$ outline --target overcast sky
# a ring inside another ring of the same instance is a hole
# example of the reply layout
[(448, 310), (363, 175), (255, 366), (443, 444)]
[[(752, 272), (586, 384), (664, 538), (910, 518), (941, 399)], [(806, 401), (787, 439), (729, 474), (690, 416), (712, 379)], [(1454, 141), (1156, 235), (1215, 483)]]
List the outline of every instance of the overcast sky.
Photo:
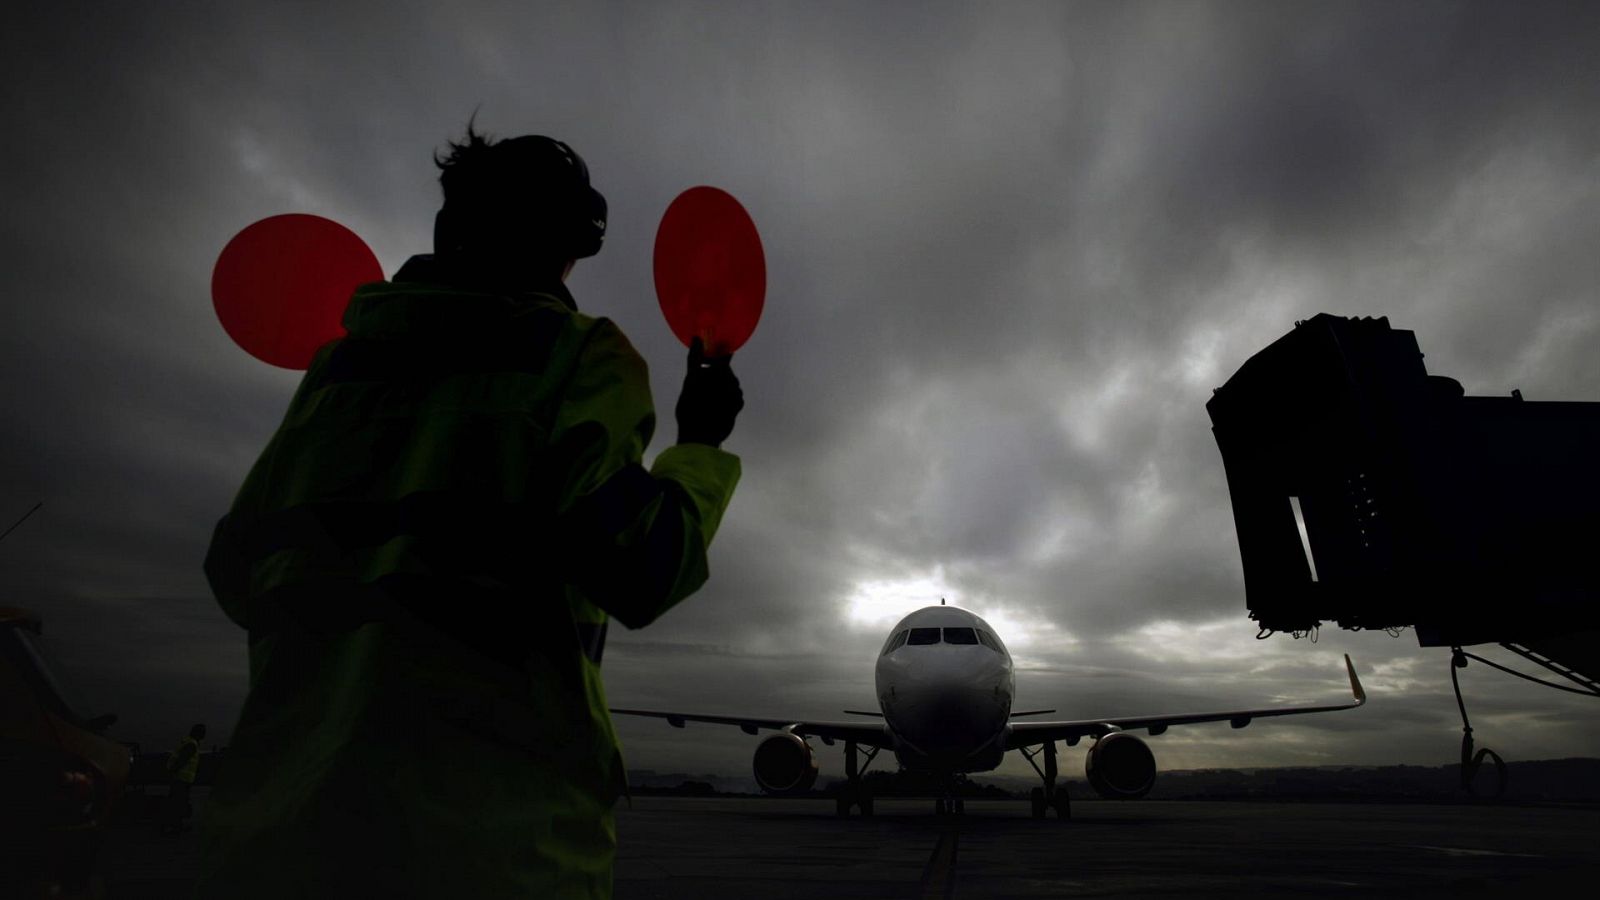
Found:
[[(119, 735), (165, 749), (196, 719), (226, 737), (246, 685), (244, 639), (211, 601), (199, 566), (211, 529), (282, 414), (298, 376), (251, 359), (226, 338), (210, 306), (210, 267), (235, 231), (268, 214), (314, 212), (354, 228), (392, 274), (410, 254), (427, 251), (439, 195), (430, 156), (478, 110), (478, 126), (500, 136), (550, 133), (578, 149), (612, 206), (605, 252), (579, 264), (569, 283), (583, 311), (616, 319), (650, 363), (659, 408), (671, 410), (684, 355), (659, 316), (650, 276), (651, 243), (662, 212), (679, 190), (708, 182), (736, 194), (761, 228), (770, 278), (764, 322), (735, 362), (748, 402), (728, 448), (744, 458), (744, 477), (713, 548), (708, 587), (643, 632), (613, 630), (605, 667), (613, 704), (698, 712), (818, 718), (873, 704), (872, 657), (897, 618), (942, 596), (990, 618), (1019, 660), (1019, 705), (1079, 717), (1340, 700), (1348, 694), (1339, 654), (1353, 656), (1373, 699), (1354, 713), (1175, 729), (1150, 743), (1163, 767), (1451, 762), (1460, 736), (1445, 652), (1384, 634), (1324, 629), (1319, 642), (1256, 638), (1246, 610), (1228, 489), (1203, 403), (1250, 355), (1316, 312), (1382, 316), (1417, 334), (1431, 372), (1455, 377), (1474, 395), (1521, 391), (1530, 400), (1600, 400), (1600, 6), (1523, 3), (547, 4), (79, 4), (54, 2), (11, 13), (0, 61), (4, 121), (0, 215), (0, 517), (46, 506), (0, 546), (0, 602), (39, 609), (57, 655), (92, 707), (120, 712)], [(1463, 673), (1478, 739), (1512, 760), (1600, 754), (1600, 707), (1474, 666)], [(744, 775), (756, 740), (733, 729), (619, 722), (630, 767)]]

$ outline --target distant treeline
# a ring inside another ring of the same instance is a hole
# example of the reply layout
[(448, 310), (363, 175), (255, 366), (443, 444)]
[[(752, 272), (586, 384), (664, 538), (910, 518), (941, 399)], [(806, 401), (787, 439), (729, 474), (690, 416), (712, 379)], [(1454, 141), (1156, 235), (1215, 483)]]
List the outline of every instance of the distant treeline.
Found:
[[(663, 774), (648, 770), (629, 771), (630, 793), (643, 796), (762, 796), (753, 782), (710, 775), (691, 776), (680, 773)], [(862, 777), (874, 796), (923, 796), (935, 794), (940, 786), (933, 778), (921, 773), (904, 771), (872, 771)], [(997, 785), (979, 783), (964, 778), (957, 782), (956, 793), (965, 797), (1011, 798), (1015, 793)], [(841, 778), (819, 786), (803, 795), (819, 798), (831, 797), (845, 784)]]
[[(1434, 802), (1462, 799), (1459, 764), (1439, 766), (1318, 767), (1246, 769), (1202, 769), (1159, 773), (1148, 799), (1171, 800), (1372, 800)], [(1600, 758), (1508, 762), (1505, 800), (1600, 802)], [(750, 778), (629, 770), (630, 791), (636, 795), (719, 796), (755, 796), (761, 794)], [(928, 796), (937, 792), (939, 785), (926, 774), (907, 771), (874, 770), (862, 777), (875, 796)], [(964, 797), (1026, 798), (1037, 781), (1014, 776), (979, 776), (958, 780), (957, 793)], [(128, 786), (134, 788), (167, 783), (166, 753), (142, 753), (135, 756)], [(201, 754), (196, 784), (210, 785), (226, 751), (212, 749)], [(1493, 794), (1496, 777), (1492, 764), (1478, 771), (1476, 784), (1480, 795)], [(1094, 793), (1082, 779), (1062, 778), (1073, 799), (1094, 799)], [(843, 784), (842, 778), (820, 784), (808, 794), (815, 797), (831, 797)]]
[[(1149, 800), (1226, 800), (1452, 802), (1468, 796), (1460, 788), (1460, 766), (1399, 766), (1189, 770), (1159, 773)], [(1513, 762), (1507, 764), (1508, 778), (1503, 800), (1519, 801), (1600, 802), (1600, 759), (1574, 758), (1569, 759)], [(635, 770), (629, 772), (630, 790), (638, 795), (709, 796), (754, 796), (760, 794), (748, 779)], [(937, 792), (938, 785), (928, 776), (913, 772), (884, 770), (867, 773), (863, 778), (875, 796), (926, 796)], [(958, 794), (968, 797), (1026, 798), (1035, 781), (1012, 776), (979, 776), (958, 782)], [(1477, 773), (1478, 794), (1486, 796), (1494, 792), (1496, 776), (1492, 764)], [(1094, 799), (1096, 795), (1082, 779), (1062, 779), (1074, 799)], [(836, 779), (809, 792), (812, 797), (830, 797), (844, 782)]]
[[(1460, 765), (1438, 766), (1327, 767), (1242, 770), (1196, 770), (1158, 774), (1151, 799), (1270, 799), (1419, 801), (1430, 802), (1454, 800), (1463, 797)], [(1507, 780), (1503, 799), (1518, 801), (1600, 801), (1600, 758), (1573, 758), (1554, 760), (1507, 762)], [(1475, 782), (1478, 794), (1486, 797), (1495, 791), (1497, 776), (1492, 763), (1478, 770)]]

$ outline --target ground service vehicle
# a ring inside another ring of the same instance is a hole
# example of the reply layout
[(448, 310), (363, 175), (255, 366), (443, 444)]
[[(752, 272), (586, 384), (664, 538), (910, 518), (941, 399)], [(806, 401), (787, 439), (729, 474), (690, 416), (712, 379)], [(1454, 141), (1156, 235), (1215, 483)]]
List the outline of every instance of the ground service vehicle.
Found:
[(98, 894), (91, 876), (95, 855), (128, 776), (130, 763), (128, 747), (104, 735), (115, 720), (114, 715), (87, 716), (71, 702), (44, 650), (40, 617), (24, 609), (0, 607), (0, 811), (0, 895), (11, 897), (86, 897)]

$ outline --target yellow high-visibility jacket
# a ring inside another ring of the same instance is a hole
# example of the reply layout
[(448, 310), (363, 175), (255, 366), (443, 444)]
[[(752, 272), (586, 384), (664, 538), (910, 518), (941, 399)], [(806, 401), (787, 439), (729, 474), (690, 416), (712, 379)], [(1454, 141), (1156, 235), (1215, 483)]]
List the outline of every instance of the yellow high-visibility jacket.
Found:
[(641, 628), (698, 588), (707, 578), (706, 552), (741, 473), (737, 457), (706, 445), (676, 445), (661, 452), (648, 472), (640, 462), (656, 424), (645, 364), (612, 322), (581, 315), (561, 284), (539, 293), (499, 293), (416, 256), (391, 281), (358, 288), (344, 317), (348, 335), (319, 350), (276, 432), (216, 530), (205, 568), (222, 610), (249, 633), (250, 690), (202, 816), (202, 896), (609, 897), (615, 836), (611, 808), (626, 783), (599, 673), (607, 618)]
[(177, 747), (169, 756), (166, 762), (167, 770), (174, 780), (193, 785), (196, 779), (198, 770), (200, 751), (199, 741), (190, 736), (185, 736)]

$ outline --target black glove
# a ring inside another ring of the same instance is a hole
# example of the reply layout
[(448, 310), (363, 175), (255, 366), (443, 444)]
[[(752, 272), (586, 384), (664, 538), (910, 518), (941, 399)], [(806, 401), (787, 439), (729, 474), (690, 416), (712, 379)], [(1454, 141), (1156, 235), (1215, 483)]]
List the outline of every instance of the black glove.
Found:
[(696, 337), (691, 343), (688, 359), (688, 369), (675, 409), (678, 431), (678, 444), (697, 443), (718, 447), (732, 432), (736, 417), (745, 404), (738, 379), (731, 370), (731, 355), (707, 360), (701, 339)]

